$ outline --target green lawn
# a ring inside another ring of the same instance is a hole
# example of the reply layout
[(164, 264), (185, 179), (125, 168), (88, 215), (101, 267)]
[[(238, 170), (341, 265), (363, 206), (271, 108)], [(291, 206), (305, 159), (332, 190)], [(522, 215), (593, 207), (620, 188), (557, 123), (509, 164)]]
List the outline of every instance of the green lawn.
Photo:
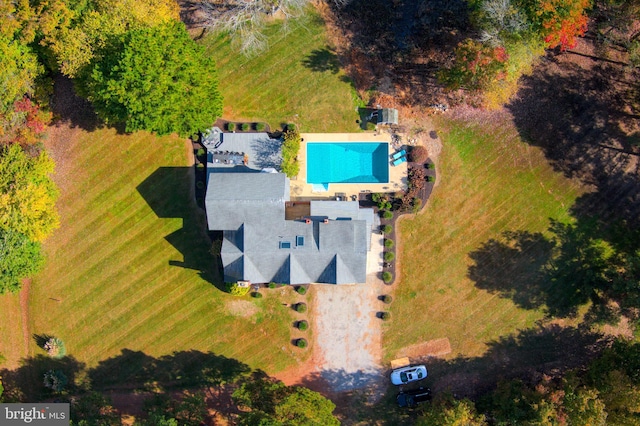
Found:
[(212, 35), (204, 39), (203, 43), (212, 57), (216, 60), (219, 71), (220, 88), (224, 98), (224, 118), (232, 120), (266, 121), (275, 129), (285, 122), (296, 122), (303, 132), (359, 132), (356, 96), (346, 76), (339, 68), (336, 56), (332, 52), (326, 38), (324, 23), (315, 13), (310, 12), (303, 17), (289, 21), (285, 30), (282, 24), (273, 24), (267, 28), (269, 51), (253, 57), (246, 57), (230, 42), (229, 37)]
[[(158, 138), (143, 132), (121, 136), (112, 129), (78, 133), (56, 148), (65, 155), (59, 176), (62, 192), (59, 202), (62, 226), (46, 243), (47, 267), (33, 282), (30, 303), (31, 333), (58, 336), (65, 341), (68, 353), (91, 366), (126, 349), (142, 352), (155, 357), (183, 350), (210, 351), (271, 372), (279, 371), (307, 354), (290, 345), (293, 317), (290, 310), (282, 305), (291, 295), (277, 296), (281, 291), (272, 290), (264, 299), (236, 298), (219, 290), (220, 279), (204, 233), (204, 218), (189, 196), (190, 185), (185, 142), (176, 138)], [(30, 355), (44, 353), (31, 342)]]
[[(438, 183), (423, 213), (415, 218), (401, 221), (401, 278), (395, 285), (395, 300), (391, 307), (393, 318), (385, 332), (385, 356), (390, 359), (404, 346), (439, 338), (449, 338), (454, 355), (478, 356), (485, 351), (487, 342), (520, 329), (531, 327), (544, 313), (539, 309), (522, 309), (511, 300), (478, 288), (467, 276), (471, 262), (469, 255), (490, 239), (497, 238), (505, 231), (546, 232), (550, 217), (562, 221), (570, 221), (568, 210), (581, 192), (578, 184), (553, 171), (541, 151), (522, 142), (513, 126), (507, 122), (479, 124), (441, 118), (436, 121), (444, 146), (438, 162)], [(507, 285), (526, 286), (527, 282), (518, 282), (529, 277), (526, 264), (518, 265), (521, 276), (514, 276), (503, 270), (494, 274)], [(507, 264), (513, 259), (504, 259)]]
[(0, 297), (0, 370), (4, 367), (11, 368), (15, 367), (19, 358), (24, 355), (26, 350), (22, 328), (22, 319), (18, 294), (5, 294)]

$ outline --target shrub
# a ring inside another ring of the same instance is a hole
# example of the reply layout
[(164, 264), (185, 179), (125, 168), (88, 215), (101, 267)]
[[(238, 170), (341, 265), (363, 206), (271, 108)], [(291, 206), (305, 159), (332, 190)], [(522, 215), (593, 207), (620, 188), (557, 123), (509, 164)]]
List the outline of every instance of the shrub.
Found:
[(62, 371), (58, 370), (48, 370), (44, 375), (44, 386), (51, 389), (56, 392), (61, 392), (64, 388), (68, 382), (66, 375)]
[(380, 318), (384, 321), (385, 321), (389, 320), (391, 316), (389, 312), (383, 312), (380, 314)]
[(234, 131), (236, 127), (235, 123), (229, 122), (231, 123), (227, 123), (227, 130), (230, 131)]
[(392, 281), (393, 277), (393, 276), (390, 271), (386, 271), (382, 273), (382, 278), (385, 283), (389, 283)]
[(410, 188), (416, 188), (414, 189), (419, 190), (424, 187), (424, 183), (426, 176), (426, 172), (424, 168), (410, 168), (408, 175), (409, 184)]
[(426, 163), (425, 166), (428, 169), (435, 169), (435, 164), (433, 163)]
[(302, 320), (297, 323), (297, 328), (300, 330), (305, 331), (308, 329), (309, 325), (307, 321), (306, 320)]
[(196, 187), (199, 189), (203, 189), (204, 187), (204, 182), (200, 181), (197, 181), (196, 183)]
[(288, 132), (295, 132), (296, 130), (296, 124), (294, 123), (288, 123), (287, 125), (286, 123), (285, 130)]
[(307, 305), (304, 303), (299, 303), (295, 305), (295, 310), (299, 313), (303, 313), (307, 311)]
[(435, 181), (435, 177), (433, 176), (427, 176), (426, 179), (427, 182), (433, 182)]
[(306, 348), (308, 344), (306, 340), (307, 339), (301, 338), (296, 340), (296, 346), (300, 348)]
[(414, 197), (412, 203), (412, 212), (415, 214), (417, 214), (420, 210), (422, 206), (422, 199), (417, 197)]
[(253, 298), (261, 298), (263, 297), (262, 293), (255, 291), (257, 292), (252, 292), (251, 295)]
[(393, 261), (395, 258), (395, 256), (393, 252), (385, 252), (384, 255), (384, 261), (389, 262)]
[(271, 289), (275, 289), (277, 286), (278, 285), (274, 282), (269, 282), (268, 287)]
[(203, 148), (199, 148), (196, 153), (197, 156), (201, 156), (205, 155), (205, 150)]
[(199, 169), (204, 169), (205, 165), (202, 163), (198, 163), (196, 167)]
[(388, 295), (383, 295), (381, 299), (383, 303), (388, 304), (389, 304), (393, 301), (392, 296)]
[(428, 158), (428, 152), (426, 148), (422, 146), (416, 146), (411, 149), (410, 154), (410, 159), (412, 162), (419, 163), (424, 163)]
[(66, 348), (64, 343), (61, 338), (51, 337), (43, 344), (43, 349), (47, 352), (50, 357), (54, 358), (59, 359), (65, 356), (66, 352)]
[(382, 216), (385, 219), (389, 219), (393, 218), (393, 213), (391, 211), (387, 210), (384, 210)]
[(266, 127), (265, 123), (259, 122), (255, 124), (255, 127), (256, 131), (262, 132), (263, 131), (267, 128)]
[(376, 129), (376, 124), (372, 122), (367, 122), (366, 125), (366, 130), (372, 131)]
[(384, 246), (388, 248), (392, 248), (394, 245), (394, 241), (390, 239), (385, 239), (384, 242)]
[(225, 283), (226, 289), (229, 294), (236, 296), (244, 296), (248, 294), (250, 290), (250, 286), (241, 286), (236, 282), (232, 283)]
[(288, 124), (287, 126), (287, 130), (284, 135), (284, 141), (282, 147), (282, 158), (281, 169), (290, 179), (299, 173), (299, 165), (297, 157), (300, 149), (301, 141), (300, 134), (295, 131), (290, 129)]
[(296, 292), (301, 295), (305, 295), (307, 291), (307, 289), (306, 288), (302, 286), (298, 286), (297, 288), (296, 286)]
[(392, 233), (393, 229), (391, 225), (386, 225), (382, 226), (382, 231), (384, 234), (388, 234)]
[(247, 123), (241, 123), (240, 126), (240, 130), (242, 131), (246, 131), (250, 130), (250, 125)]

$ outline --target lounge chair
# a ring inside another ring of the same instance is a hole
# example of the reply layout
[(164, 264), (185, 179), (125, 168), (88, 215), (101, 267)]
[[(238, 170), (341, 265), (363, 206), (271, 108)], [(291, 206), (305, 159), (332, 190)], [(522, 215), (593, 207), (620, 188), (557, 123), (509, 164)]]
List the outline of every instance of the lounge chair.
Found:
[(402, 150), (397, 152), (392, 155), (392, 159), (395, 160), (396, 160), (406, 155), (406, 151), (404, 149)]
[(406, 157), (402, 157), (397, 159), (396, 160), (392, 162), (393, 166), (397, 166), (401, 164), (406, 161)]

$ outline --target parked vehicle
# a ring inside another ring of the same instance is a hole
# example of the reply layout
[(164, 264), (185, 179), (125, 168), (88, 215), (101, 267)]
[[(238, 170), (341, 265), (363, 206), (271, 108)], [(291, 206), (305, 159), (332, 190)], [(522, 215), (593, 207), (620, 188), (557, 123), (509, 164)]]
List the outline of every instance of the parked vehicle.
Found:
[(391, 382), (395, 385), (400, 385), (415, 381), (421, 380), (427, 377), (427, 368), (423, 365), (418, 365), (416, 366), (410, 366), (404, 367), (394, 370), (391, 374)]
[(431, 400), (431, 391), (429, 388), (419, 387), (421, 388), (399, 392), (396, 398), (399, 407), (414, 407), (419, 403)]

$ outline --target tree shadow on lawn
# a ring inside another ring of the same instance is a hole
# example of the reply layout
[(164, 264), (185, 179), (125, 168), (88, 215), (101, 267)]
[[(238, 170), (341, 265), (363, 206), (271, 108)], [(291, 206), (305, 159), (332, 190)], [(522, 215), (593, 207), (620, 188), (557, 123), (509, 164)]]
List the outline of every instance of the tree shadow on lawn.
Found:
[(332, 49), (326, 47), (324, 48), (314, 50), (302, 60), (302, 64), (307, 68), (315, 72), (329, 72), (336, 75), (340, 69), (340, 62), (338, 56)]
[(587, 326), (573, 327), (564, 327), (557, 324), (539, 325), (488, 343), (488, 351), (481, 357), (460, 357), (449, 360), (433, 358), (426, 360), (429, 375), (426, 382), (435, 393), (449, 391), (460, 397), (468, 397), (474, 399), (493, 390), (501, 380), (520, 379), (526, 382), (534, 382), (542, 376), (560, 377), (570, 370), (584, 367), (593, 359), (610, 343), (610, 339), (590, 330)]
[(123, 349), (120, 355), (102, 361), (94, 368), (89, 371), (89, 376), (94, 389), (101, 390), (126, 386), (138, 389), (153, 389), (157, 388), (166, 389), (191, 387), (212, 386), (216, 387), (233, 382), (251, 371), (250, 367), (240, 361), (220, 355), (193, 350), (176, 352), (156, 358), (139, 351)]
[(159, 218), (181, 218), (183, 222), (182, 228), (164, 238), (183, 255), (183, 261), (174, 260), (170, 261), (170, 265), (199, 271), (201, 277), (222, 290), (223, 283), (220, 273), (220, 258), (211, 254), (212, 242), (206, 232), (206, 219), (202, 210), (197, 207), (192, 197), (193, 192), (192, 167), (159, 167), (136, 188), (141, 195)]
[(90, 133), (103, 125), (96, 114), (91, 102), (77, 95), (71, 79), (58, 73), (54, 78), (53, 93), (50, 103), (51, 111), (54, 117), (54, 121), (61, 122), (68, 125), (72, 128), (80, 128)]
[[(604, 247), (598, 221), (592, 218), (584, 218), (573, 224), (565, 224), (552, 220), (549, 229), (551, 237), (547, 237), (540, 233), (531, 233), (527, 231), (506, 231), (498, 238), (487, 241), (478, 249), (468, 255), (475, 263), (468, 268), (468, 276), (477, 287), (504, 298), (511, 298), (516, 305), (526, 309), (544, 309), (549, 317), (575, 317), (580, 307), (593, 302), (585, 320), (599, 323), (615, 321), (622, 311), (615, 316), (607, 302), (614, 301), (623, 308), (628, 307), (624, 299), (630, 295), (611, 288), (611, 275), (613, 270), (608, 261), (611, 251)], [(626, 256), (635, 253), (638, 243), (626, 245), (619, 245), (614, 248), (617, 254)]]
[(579, 199), (573, 209), (574, 216), (597, 215), (604, 222), (626, 221), (631, 225), (638, 225), (640, 221), (640, 118), (638, 101), (635, 96), (637, 85), (634, 81), (637, 71), (632, 72), (622, 66), (603, 61), (573, 62), (574, 55), (566, 53), (561, 56), (549, 58), (531, 75), (522, 78), (518, 96), (507, 106), (524, 141), (532, 145), (541, 147), (554, 168), (570, 178), (577, 178), (595, 190)]

